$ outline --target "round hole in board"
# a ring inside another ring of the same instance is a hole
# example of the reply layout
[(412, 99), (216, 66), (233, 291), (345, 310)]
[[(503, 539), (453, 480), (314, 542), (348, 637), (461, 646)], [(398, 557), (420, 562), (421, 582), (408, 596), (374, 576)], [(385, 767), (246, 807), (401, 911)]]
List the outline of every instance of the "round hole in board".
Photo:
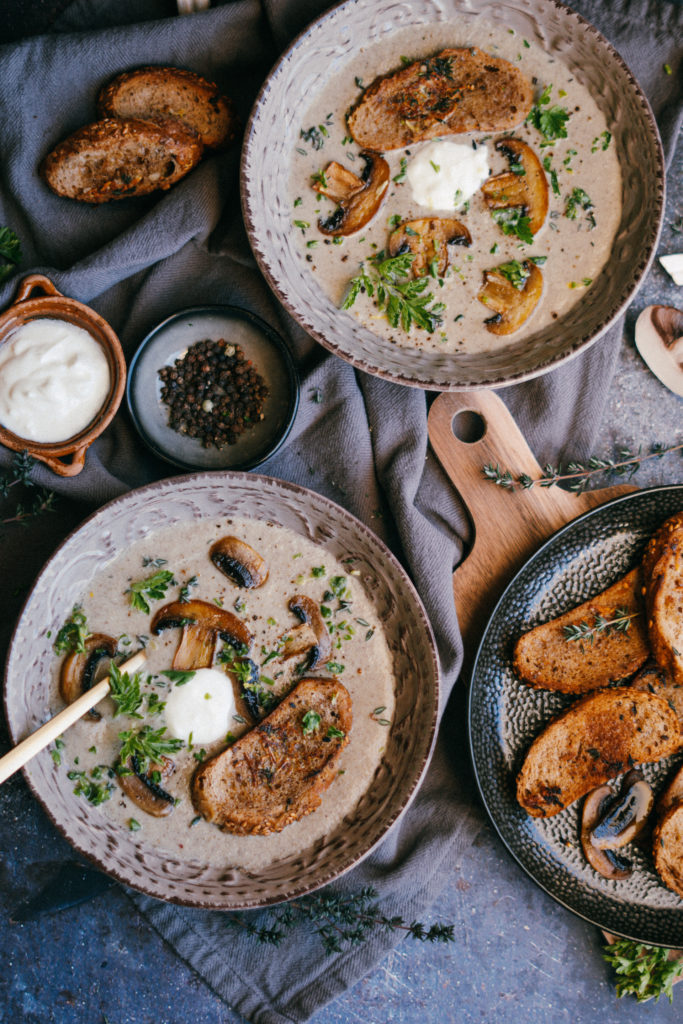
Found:
[(453, 416), (452, 427), (454, 436), (459, 440), (467, 444), (471, 444), (481, 440), (485, 436), (487, 427), (485, 419), (477, 412), (473, 410), (462, 410)]

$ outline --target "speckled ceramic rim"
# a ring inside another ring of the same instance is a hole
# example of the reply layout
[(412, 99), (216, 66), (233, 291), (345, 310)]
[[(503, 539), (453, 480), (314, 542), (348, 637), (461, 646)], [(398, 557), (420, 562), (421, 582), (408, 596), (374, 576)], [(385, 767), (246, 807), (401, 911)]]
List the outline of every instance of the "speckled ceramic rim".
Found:
[(554, 900), (578, 917), (612, 934), (638, 942), (657, 944), (657, 939), (650, 936), (644, 937), (632, 934), (620, 927), (618, 922), (611, 920), (598, 920), (578, 910), (535, 876), (507, 841), (487, 801), (482, 778), (488, 767), (476, 761), (472, 736), (474, 725), (472, 718), (473, 708), (473, 682), (477, 675), (480, 656), (488, 642), (488, 635), (492, 624), (499, 614), (499, 609), (505, 604), (508, 594), (518, 586), (518, 580), (531, 564), (543, 556), (564, 535), (586, 521), (604, 514), (608, 510), (630, 502), (645, 494), (657, 495), (680, 493), (683, 497), (683, 485), (669, 485), (660, 487), (646, 488), (617, 497), (583, 513), (561, 528), (542, 544), (518, 571), (503, 592), (491, 614), (474, 660), (468, 697), (468, 738), (472, 764), (481, 800), (499, 837), (510, 854), (529, 877)]
[(186, 462), (175, 456), (157, 442), (142, 426), (139, 420), (132, 394), (136, 371), (141, 355), (147, 346), (173, 322), (192, 316), (212, 314), (243, 319), (257, 328), (281, 354), (286, 368), (286, 383), (289, 394), (288, 413), (286, 421), (280, 432), (274, 435), (271, 445), (258, 457), (230, 467), (224, 471), (234, 472), (250, 470), (262, 464), (279, 450), (289, 435), (299, 407), (300, 387), (298, 372), (291, 353), (283, 338), (268, 324), (248, 309), (231, 305), (209, 305), (188, 308), (171, 315), (155, 327), (143, 340), (136, 351), (130, 364), (126, 392), (127, 405), (134, 424), (142, 440), (154, 454), (165, 461), (186, 471), (198, 471), (204, 468)]
[(428, 694), (434, 708), (422, 740), (420, 756), (411, 760), (404, 768), (410, 780), (403, 800), (388, 808), (388, 812), (368, 836), (361, 853), (348, 859), (340, 869), (313, 877), (297, 873), (291, 878), (291, 889), (276, 898), (264, 897), (235, 902), (228, 893), (223, 900), (202, 897), (200, 885), (196, 898), (180, 898), (140, 884), (106, 862), (106, 850), (100, 855), (82, 849), (52, 812), (47, 797), (33, 781), (30, 764), (22, 769), (26, 782), (50, 819), (62, 836), (84, 856), (103, 871), (125, 885), (167, 902), (207, 909), (231, 911), (253, 909), (287, 901), (318, 889), (344, 874), (366, 857), (377, 847), (412, 802), (429, 765), (436, 742), (440, 684), (440, 666), (431, 625), (418, 594), (402, 566), (382, 541), (366, 526), (342, 507), (317, 493), (289, 482), (258, 475), (220, 471), (165, 479), (145, 486), (113, 500), (83, 521), (57, 548), (37, 578), (23, 606), (12, 635), (4, 675), (4, 711), (11, 741), (14, 745), (20, 740), (11, 711), (9, 696), (9, 680), (12, 662), (12, 651), (21, 627), (23, 617), (32, 600), (34, 590), (51, 571), (51, 564), (65, 546), (71, 542), (86, 525), (101, 519), (104, 525), (111, 509), (124, 503), (133, 494), (137, 496), (195, 481), (205, 483), (209, 480), (215, 481), (217, 489), (227, 484), (237, 487), (244, 481), (256, 482), (265, 488), (275, 485), (306, 500), (314, 499), (328, 508), (330, 523), (344, 519), (347, 525), (369, 542), (383, 562), (389, 563), (393, 571), (400, 576), (406, 592), (410, 594), (417, 616), (417, 628), (423, 633), (430, 656), (429, 664), (421, 667), (421, 681), (425, 684), (432, 680)]
[[(315, 309), (299, 308), (287, 300), (266, 246), (259, 239), (250, 209), (252, 203), (257, 201), (254, 188), (246, 171), (251, 148), (255, 146), (254, 126), (264, 102), (277, 84), (278, 76), (283, 72), (293, 52), (316, 30), (343, 8), (348, 7), (350, 17), (359, 0), (342, 0), (300, 33), (289, 48), (272, 68), (257, 97), (246, 128), (241, 158), (240, 189), (243, 216), (250, 243), (261, 272), (280, 301), (305, 330), (327, 349), (363, 371), (403, 385), (438, 391), (462, 391), (501, 387), (535, 378), (564, 363), (586, 349), (603, 335), (621, 315), (634, 297), (653, 261), (663, 223), (665, 190), (665, 168), (663, 150), (656, 121), (646, 97), (637, 81), (617, 51), (589, 22), (568, 6), (553, 0), (547, 0), (547, 6), (577, 20), (578, 24), (591, 33), (622, 70), (642, 112), (655, 150), (656, 178), (654, 185), (653, 216), (649, 231), (640, 244), (639, 258), (625, 286), (616, 297), (608, 315), (602, 317), (588, 334), (577, 339), (561, 354), (545, 361), (540, 359), (533, 368), (473, 382), (466, 379), (452, 379), (458, 372), (454, 363), (453, 376), (429, 378), (419, 373), (420, 353), (415, 349), (416, 371), (393, 372), (364, 358), (363, 351), (351, 351), (334, 338), (325, 334), (315, 324)], [(480, 0), (481, 6), (486, 9), (485, 0)]]

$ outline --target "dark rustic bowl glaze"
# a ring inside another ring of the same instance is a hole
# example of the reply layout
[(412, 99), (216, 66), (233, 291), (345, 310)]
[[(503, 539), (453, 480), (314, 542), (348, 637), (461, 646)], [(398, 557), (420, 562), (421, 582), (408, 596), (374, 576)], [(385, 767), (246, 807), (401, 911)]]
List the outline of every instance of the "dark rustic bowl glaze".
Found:
[[(284, 306), (319, 343), (363, 371), (406, 385), (443, 391), (497, 387), (525, 380), (546, 372), (587, 348), (609, 328), (633, 297), (653, 259), (662, 223), (664, 191), (664, 160), (658, 130), (645, 95), (618, 53), (593, 26), (567, 7), (552, 0), (411, 0), (410, 4), (388, 0), (348, 0), (324, 14), (297, 38), (269, 75), (255, 103), (247, 129), (241, 167), (242, 208), (252, 248), (263, 273)], [(475, 17), (514, 31), (560, 57), (573, 75), (590, 90), (610, 123), (622, 170), (622, 215), (610, 259), (600, 274), (600, 287), (592, 289), (554, 324), (486, 353), (425, 352), (384, 341), (338, 308), (325, 295), (295, 246), (288, 181), (291, 155), (300, 143), (298, 135), (312, 95), (362, 50), (395, 31), (423, 25), (456, 23), (461, 17)]]
[[(529, 875), (559, 903), (608, 932), (649, 944), (683, 947), (683, 900), (663, 885), (653, 867), (650, 851), (632, 844), (620, 851), (633, 863), (633, 874), (623, 881), (608, 881), (588, 866), (580, 845), (580, 800), (548, 819), (530, 818), (517, 803), (515, 780), (530, 744), (552, 717), (579, 698), (527, 687), (515, 676), (512, 666), (512, 648), (519, 635), (541, 622), (546, 622), (599, 593), (637, 564), (648, 538), (665, 519), (683, 509), (683, 486), (667, 486), (630, 493), (587, 512), (560, 530), (542, 546), (513, 579), (494, 610), (481, 643), (473, 670), (469, 708), (469, 735), (474, 768), (482, 798), (497, 831), (510, 852)], [(680, 753), (659, 763), (643, 766), (642, 771), (657, 795), (681, 758)]]
[(295, 531), (338, 558), (356, 557), (357, 579), (374, 603), (385, 630), (394, 668), (396, 706), (393, 722), (387, 733), (385, 753), (371, 783), (352, 815), (312, 845), (259, 871), (246, 864), (215, 865), (182, 858), (182, 853), (164, 851), (145, 842), (143, 832), (129, 832), (76, 795), (64, 769), (56, 766), (45, 749), (23, 769), (27, 782), (56, 826), (74, 847), (119, 881), (161, 899), (192, 906), (230, 910), (262, 906), (287, 900), (322, 886), (351, 868), (376, 846), (412, 799), (429, 763), (434, 741), (439, 697), (439, 667), (432, 631), (417, 593), (397, 560), (369, 529), (343, 509), (312, 491), (275, 479), (240, 473), (206, 473), (161, 481), (117, 498), (84, 522), (53, 555), (38, 578), (20, 616), (11, 644), (5, 678), (5, 708), (10, 735), (14, 744), (33, 731), (50, 715), (50, 687), (46, 684), (55, 661), (51, 637), (69, 615), (74, 602), (95, 573), (129, 545), (159, 529), (183, 522), (234, 515), (272, 522)]
[[(83, 468), (87, 449), (111, 422), (120, 404), (124, 392), (126, 376), (125, 358), (117, 335), (105, 320), (91, 308), (62, 294), (48, 278), (39, 274), (31, 274), (20, 283), (14, 302), (0, 316), (0, 345), (18, 328), (30, 320), (43, 318), (67, 321), (87, 331), (101, 347), (107, 358), (110, 374), (109, 392), (95, 419), (81, 432), (63, 441), (52, 443), (40, 443), (22, 438), (0, 425), (0, 443), (11, 450), (19, 452), (26, 451), (35, 459), (46, 464), (56, 474), (67, 477), (77, 475)], [(33, 296), (38, 291), (44, 292), (43, 296)]]

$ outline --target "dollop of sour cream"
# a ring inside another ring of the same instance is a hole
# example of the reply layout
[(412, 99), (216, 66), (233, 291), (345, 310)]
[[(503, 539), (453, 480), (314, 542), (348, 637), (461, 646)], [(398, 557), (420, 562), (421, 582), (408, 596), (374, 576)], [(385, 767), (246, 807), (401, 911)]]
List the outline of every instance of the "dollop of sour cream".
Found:
[(478, 144), (476, 150), (469, 144), (446, 141), (435, 141), (421, 149), (408, 163), (406, 175), (415, 202), (431, 210), (458, 210), (479, 189), (489, 174), (488, 152), (485, 144)]
[(166, 701), (165, 718), (168, 731), (174, 736), (187, 742), (191, 735), (193, 744), (210, 743), (225, 737), (230, 728), (232, 717), (236, 711), (236, 707), (232, 684), (224, 672), (217, 669), (198, 669), (184, 685), (176, 683)]
[(20, 437), (34, 442), (51, 443), (67, 440), (80, 432), (92, 422), (107, 398), (110, 386), (110, 372), (106, 355), (96, 340), (84, 329), (66, 321), (46, 318), (39, 318), (27, 322), (10, 334), (0, 349), (0, 424)]

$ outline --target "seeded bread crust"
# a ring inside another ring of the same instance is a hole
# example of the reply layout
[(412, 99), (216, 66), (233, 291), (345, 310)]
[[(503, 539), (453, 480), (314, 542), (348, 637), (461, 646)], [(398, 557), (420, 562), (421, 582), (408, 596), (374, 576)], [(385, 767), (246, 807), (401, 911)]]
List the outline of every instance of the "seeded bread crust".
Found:
[(643, 561), (643, 578), (648, 634), (653, 656), (659, 667), (670, 676), (674, 683), (683, 685), (683, 512), (667, 520), (648, 543)]
[(645, 691), (656, 694), (666, 700), (677, 715), (683, 733), (683, 683), (676, 683), (667, 672), (661, 669), (653, 662), (649, 661), (636, 675), (630, 684), (633, 689)]
[[(533, 687), (575, 694), (585, 693), (624, 679), (636, 672), (647, 660), (649, 652), (640, 592), (639, 570), (635, 569), (604, 591), (567, 613), (524, 634), (516, 643), (513, 656), (513, 667), (518, 676)], [(579, 640), (566, 641), (564, 626), (586, 623), (592, 627), (598, 614), (610, 620), (621, 607), (629, 614), (639, 613), (630, 621), (627, 631), (611, 630), (595, 634), (592, 643)]]
[[(200, 766), (192, 781), (192, 798), (197, 811), (207, 820), (232, 833), (242, 835), (266, 835), (277, 832), (315, 810), (321, 802), (322, 795), (336, 776), (339, 756), (347, 742), (352, 722), (351, 698), (345, 687), (336, 679), (307, 678), (303, 680), (262, 722), (224, 751)], [(314, 731), (304, 733), (303, 718), (309, 710), (320, 715), (320, 723)], [(329, 735), (331, 729), (341, 732), (343, 736)]]
[(676, 802), (666, 813), (657, 825), (653, 834), (653, 855), (655, 867), (662, 880), (666, 886), (683, 898), (683, 799)]
[(680, 801), (683, 802), (683, 764), (670, 780), (666, 788), (659, 798), (657, 805), (657, 815), (661, 819), (670, 808)]
[(199, 135), (205, 148), (222, 149), (236, 138), (238, 127), (238, 119), (233, 103), (221, 94), (217, 86), (194, 72), (171, 67), (144, 67), (119, 75), (102, 89), (98, 98), (98, 115), (104, 118), (136, 118), (155, 121), (168, 117), (176, 118)]
[(533, 817), (550, 817), (627, 768), (638, 764), (658, 761), (676, 751), (682, 742), (677, 717), (666, 701), (655, 695), (617, 686), (583, 698), (551, 722), (531, 745), (517, 779), (517, 799), (521, 806)]
[(51, 189), (61, 196), (95, 204), (136, 196), (143, 196), (159, 189), (167, 190), (195, 167), (202, 155), (202, 144), (197, 134), (176, 120), (168, 118), (157, 122), (134, 119), (106, 119), (83, 127), (64, 140), (47, 155), (40, 168), (41, 174)]
[(348, 127), (355, 141), (364, 148), (379, 151), (395, 149), (432, 138), (473, 131), (507, 131), (522, 123), (531, 109), (533, 94), (531, 83), (508, 61), (473, 48), (446, 49), (435, 55), (416, 61), (397, 71), (376, 79), (365, 91), (361, 100), (348, 116)]

